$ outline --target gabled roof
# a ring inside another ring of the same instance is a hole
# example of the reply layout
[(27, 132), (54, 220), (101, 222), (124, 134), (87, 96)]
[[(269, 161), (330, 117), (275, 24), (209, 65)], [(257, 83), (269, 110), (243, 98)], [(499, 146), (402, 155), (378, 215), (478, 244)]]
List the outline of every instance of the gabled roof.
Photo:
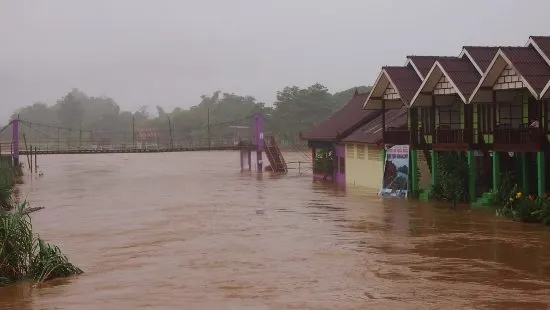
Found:
[(421, 79), (411, 65), (406, 66), (389, 66), (383, 67), (375, 83), (372, 88), (371, 92), (365, 101), (363, 107), (364, 109), (373, 110), (377, 110), (382, 109), (382, 105), (381, 101), (388, 86), (391, 86), (397, 93), (395, 99), (388, 99), (390, 102), (387, 108), (399, 108), (404, 105), (409, 105), (416, 91), (421, 83)]
[(407, 60), (406, 65), (412, 65), (412, 66), (415, 70), (421, 79), (424, 79), (433, 65), (436, 60), (439, 59), (449, 57), (447, 56), (425, 56), (413, 55), (409, 55), (408, 57), (407, 55)]
[[(356, 130), (343, 140), (341, 141), (353, 143), (353, 142), (379, 145), (383, 144), (382, 133), (382, 117), (381, 114)], [(397, 128), (407, 126), (408, 115), (408, 111), (406, 107), (402, 107), (401, 109), (385, 110), (386, 124), (386, 128), (396, 127)]]
[(302, 140), (328, 142), (335, 143), (348, 135), (356, 129), (372, 118), (376, 117), (380, 113), (377, 111), (367, 111), (362, 109), (363, 104), (370, 93), (366, 93), (356, 93), (350, 101), (324, 121), (315, 126), (307, 132), (301, 135)]
[(463, 57), (464, 56), (468, 57), (474, 66), (478, 71), (480, 75), (484, 74), (495, 55), (498, 51), (499, 47), (497, 46), (464, 46), (462, 51), (459, 57)]
[(550, 36), (530, 36), (527, 46), (533, 46), (539, 53), (547, 63), (549, 66), (550, 64)]
[(472, 94), (469, 99), (469, 102), (473, 102), (478, 94), (480, 88), (485, 87), (493, 87), (503, 69), (508, 65), (517, 73), (523, 83), (535, 98), (539, 99), (541, 93), (550, 80), (550, 67), (533, 46), (527, 47), (501, 47), (497, 53)]
[[(432, 92), (442, 77), (445, 76), (458, 95), (464, 103), (468, 102), (469, 97), (477, 85), (481, 77), (481, 76), (468, 57), (447, 57), (436, 60), (422, 84), (418, 89), (412, 101), (411, 105), (419, 104), (419, 97), (422, 92)], [(427, 103), (423, 102), (424, 106)]]

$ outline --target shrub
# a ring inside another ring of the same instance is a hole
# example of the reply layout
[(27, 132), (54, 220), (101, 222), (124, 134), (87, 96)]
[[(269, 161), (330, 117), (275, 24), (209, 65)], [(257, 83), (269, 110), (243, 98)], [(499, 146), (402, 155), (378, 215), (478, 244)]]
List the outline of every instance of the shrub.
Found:
[(437, 170), (431, 173), (437, 173), (437, 177), (438, 183), (431, 190), (431, 195), (437, 200), (444, 200), (453, 202), (455, 205), (459, 202), (464, 202), (468, 200), (468, 194), (467, 190), (468, 186), (468, 164), (465, 157), (458, 153), (440, 153)]
[(27, 213), (28, 207), (27, 202), (23, 202), (14, 212), (6, 212), (0, 216), (0, 284), (8, 284), (29, 277), (36, 281), (41, 282), (55, 278), (68, 276), (83, 273), (80, 269), (71, 264), (58, 248), (50, 245), (41, 240), (38, 235), (32, 233), (32, 227), (30, 217)]
[(507, 200), (504, 204), (497, 208), (497, 214), (499, 215), (508, 217), (518, 221), (533, 223), (540, 223), (544, 225), (550, 225), (550, 196), (540, 197), (532, 195), (526, 196), (520, 191), (516, 184), (508, 195)]

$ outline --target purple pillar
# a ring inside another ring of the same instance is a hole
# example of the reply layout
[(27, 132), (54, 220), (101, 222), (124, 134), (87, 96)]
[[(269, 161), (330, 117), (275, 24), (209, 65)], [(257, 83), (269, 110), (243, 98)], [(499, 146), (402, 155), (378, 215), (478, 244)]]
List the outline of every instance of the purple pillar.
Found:
[(12, 141), (12, 159), (15, 166), (19, 165), (19, 121), (20, 120), (16, 119), (12, 121), (12, 134), (13, 132)]
[(262, 171), (263, 173), (262, 153), (264, 148), (264, 131), (263, 118), (259, 114), (254, 117), (255, 123), (255, 135), (254, 133), (255, 140), (255, 144), (257, 147), (257, 171), (261, 173)]

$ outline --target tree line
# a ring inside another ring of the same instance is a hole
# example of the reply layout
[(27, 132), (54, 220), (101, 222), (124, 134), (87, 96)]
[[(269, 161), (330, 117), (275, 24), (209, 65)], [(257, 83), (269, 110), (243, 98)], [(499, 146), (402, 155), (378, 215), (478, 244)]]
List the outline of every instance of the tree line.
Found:
[(187, 139), (203, 139), (209, 135), (213, 137), (233, 137), (235, 126), (252, 126), (251, 116), (260, 113), (264, 116), (266, 131), (275, 135), (278, 139), (295, 143), (301, 133), (327, 118), (351, 98), (356, 89), (360, 92), (368, 90), (367, 86), (359, 86), (331, 94), (327, 88), (319, 83), (307, 87), (289, 86), (276, 92), (276, 101), (269, 106), (253, 97), (217, 91), (210, 95), (203, 95), (197, 104), (187, 109), (177, 108), (170, 112), (165, 111), (160, 105), (156, 107), (156, 115), (151, 115), (147, 106), (142, 106), (136, 111), (123, 111), (113, 98), (104, 96), (98, 97), (90, 96), (78, 89), (73, 89), (52, 104), (38, 102), (19, 109), (12, 114), (11, 119), (19, 118), (32, 123), (65, 128), (63, 135), (74, 135), (80, 130), (98, 133), (103, 133), (112, 137), (116, 135), (125, 136), (141, 129), (153, 129), (164, 135), (168, 134)]

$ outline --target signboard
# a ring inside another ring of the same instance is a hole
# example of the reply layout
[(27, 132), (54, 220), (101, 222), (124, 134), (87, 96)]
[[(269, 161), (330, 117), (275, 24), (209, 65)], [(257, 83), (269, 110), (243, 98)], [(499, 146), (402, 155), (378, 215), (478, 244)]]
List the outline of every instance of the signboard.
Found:
[(409, 145), (396, 145), (387, 149), (384, 165), (382, 188), (379, 194), (382, 197), (391, 197), (406, 198), (408, 193), (409, 173)]

